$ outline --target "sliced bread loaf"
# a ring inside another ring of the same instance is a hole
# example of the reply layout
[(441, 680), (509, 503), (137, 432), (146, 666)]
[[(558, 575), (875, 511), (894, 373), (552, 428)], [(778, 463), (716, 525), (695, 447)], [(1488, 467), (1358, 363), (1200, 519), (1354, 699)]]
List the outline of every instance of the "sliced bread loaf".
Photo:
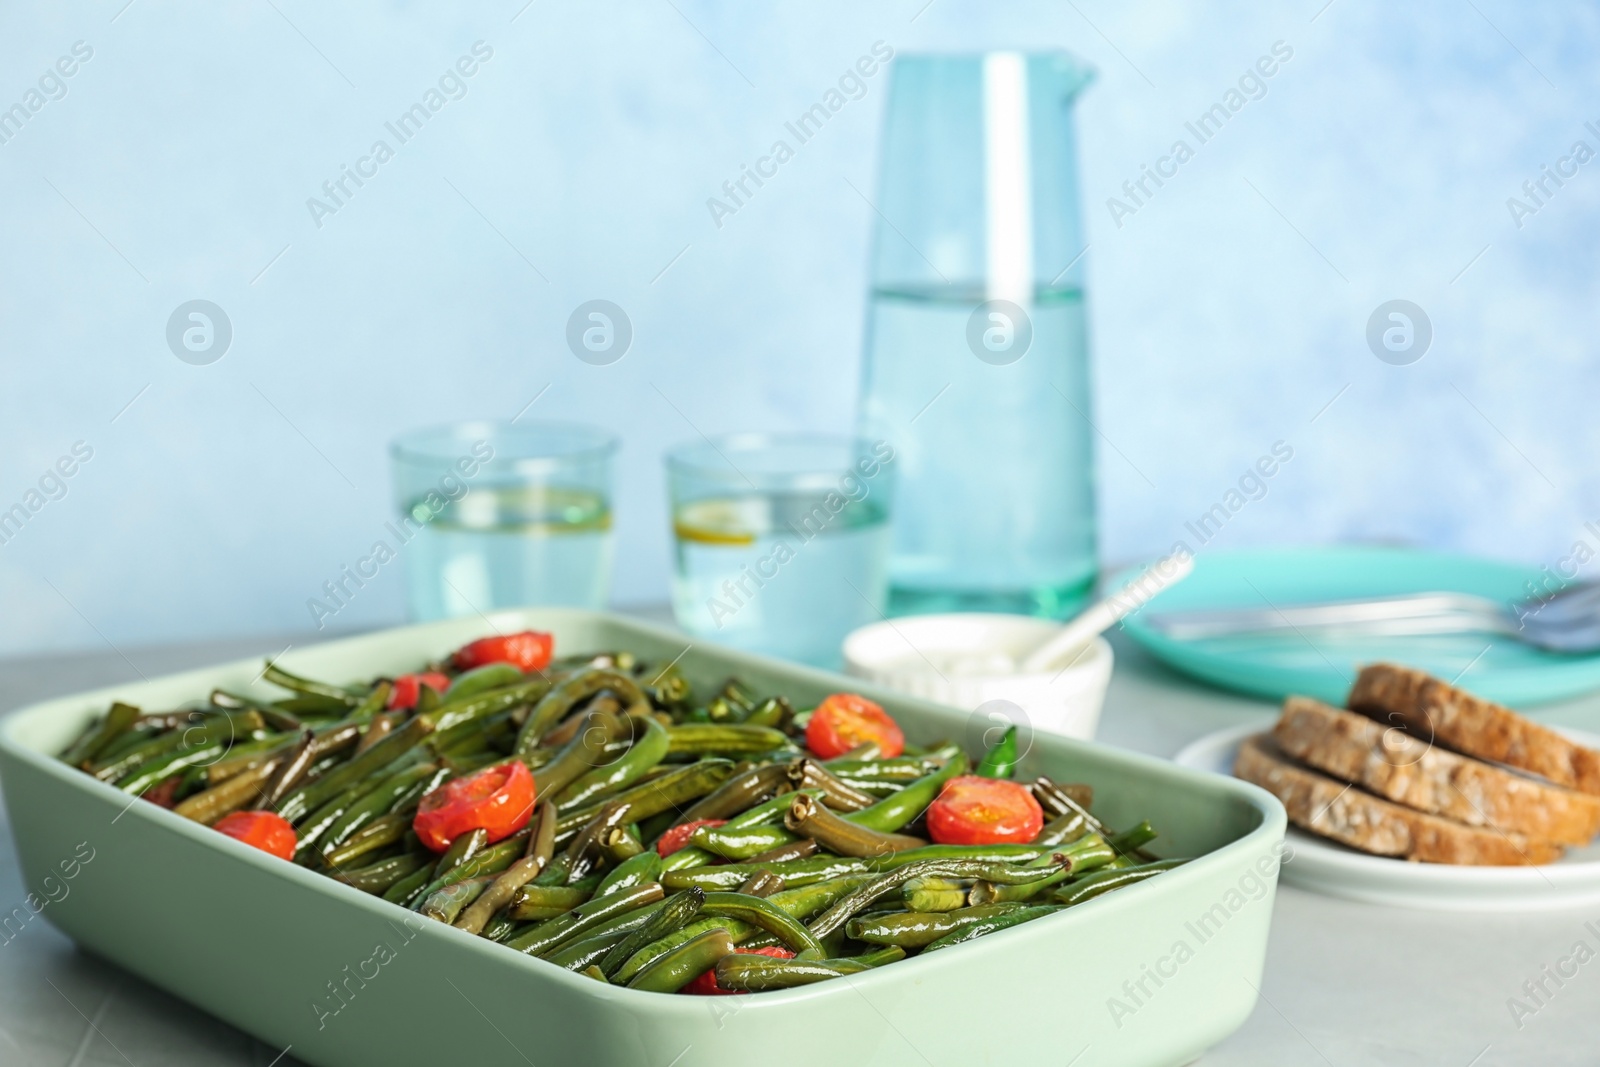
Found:
[(1537, 780), (1444, 749), (1397, 727), (1387, 727), (1368, 717), (1332, 707), (1306, 697), (1290, 696), (1272, 735), (1282, 750), (1292, 758), (1399, 804), (1475, 826), (1490, 826), (1542, 840), (1573, 845), (1589, 842), (1600, 829), (1600, 798)]
[(1480, 828), (1406, 808), (1292, 762), (1266, 733), (1245, 739), (1235, 760), (1234, 775), (1258, 785), (1277, 796), (1295, 825), (1368, 853), (1431, 863), (1507, 866), (1549, 863), (1561, 856), (1560, 846), (1501, 830)]
[(1391, 664), (1377, 664), (1362, 668), (1347, 700), (1349, 707), (1391, 725), (1403, 725), (1424, 742), (1431, 740), (1465, 754), (1506, 764), (1541, 776), (1555, 783), (1600, 796), (1600, 753), (1587, 749), (1507, 708), (1479, 698), (1419, 671)]

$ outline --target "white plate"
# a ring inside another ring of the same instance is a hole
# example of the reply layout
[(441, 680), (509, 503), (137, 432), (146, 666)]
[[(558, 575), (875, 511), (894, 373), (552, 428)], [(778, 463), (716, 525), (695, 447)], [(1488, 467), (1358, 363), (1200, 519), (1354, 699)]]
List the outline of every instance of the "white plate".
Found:
[[(1557, 863), (1534, 867), (1483, 867), (1419, 863), (1365, 854), (1298, 829), (1291, 822), (1286, 839), (1293, 856), (1286, 856), (1279, 876), (1285, 882), (1325, 894), (1372, 903), (1435, 910), (1474, 911), (1511, 911), (1566, 908), (1600, 903), (1600, 844), (1571, 849)], [(1240, 743), (1247, 737), (1270, 728), (1270, 723), (1230, 728), (1203, 737), (1180, 751), (1173, 760), (1182, 766), (1229, 775)], [(1561, 728), (1562, 734), (1581, 744), (1600, 749), (1600, 736)]]

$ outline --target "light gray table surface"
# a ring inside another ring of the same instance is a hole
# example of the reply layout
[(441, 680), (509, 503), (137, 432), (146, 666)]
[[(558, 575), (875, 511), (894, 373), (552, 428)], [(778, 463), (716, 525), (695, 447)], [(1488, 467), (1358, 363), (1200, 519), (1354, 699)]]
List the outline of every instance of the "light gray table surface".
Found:
[[(1436, 913), (1361, 905), (1282, 885), (1278, 890), (1268, 959), (1257, 1008), (1244, 1027), (1200, 1060), (1207, 1067), (1376, 1064), (1397, 1066), (1600, 1065), (1600, 959), (1589, 961), (1534, 1014), (1515, 1021), (1507, 1001), (1581, 940), (1600, 946), (1582, 924), (1600, 920), (1600, 908), (1520, 915)], [(270, 1067), (279, 1052), (76, 947), (44, 921), (34, 921), (0, 948), (0, 1065), (26, 1067), (187, 1067), (203, 1065)], [(1098, 738), (1105, 743), (1166, 757), (1205, 733), (1245, 722), (1270, 722), (1272, 706), (1198, 686), (1167, 670), (1124, 641), (1113, 639), (1119, 656)], [(0, 661), (0, 709), (6, 711), (49, 697), (283, 648), (289, 640), (267, 639)], [(0, 826), (0, 913), (8, 912), (25, 897), (7, 821)], [(1600, 697), (1539, 710), (1542, 721), (1594, 729), (1600, 726)], [(277, 1067), (292, 1067), (293, 1056), (276, 1059)]]

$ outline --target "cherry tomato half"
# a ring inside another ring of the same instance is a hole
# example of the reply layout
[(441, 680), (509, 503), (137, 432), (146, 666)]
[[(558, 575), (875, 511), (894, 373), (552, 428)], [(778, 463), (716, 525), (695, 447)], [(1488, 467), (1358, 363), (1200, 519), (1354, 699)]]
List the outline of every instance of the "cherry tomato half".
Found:
[(859, 695), (840, 693), (828, 696), (814, 709), (806, 731), (806, 743), (811, 752), (824, 759), (835, 758), (865, 742), (874, 742), (879, 746), (881, 758), (895, 758), (904, 751), (904, 736), (898, 725), (879, 705)]
[(453, 666), (463, 671), (488, 664), (502, 662), (508, 663), (525, 672), (541, 670), (551, 662), (553, 647), (553, 634), (530, 630), (508, 635), (487, 637), (472, 642), (457, 650), (452, 657)]
[(386, 707), (390, 709), (409, 709), (415, 707), (420, 697), (421, 687), (425, 685), (442, 694), (451, 682), (447, 675), (436, 672), (422, 672), (424, 673), (403, 674), (394, 679), (393, 685)]
[(493, 766), (470, 776), (448, 782), (423, 798), (412, 827), (423, 844), (434, 852), (445, 852), (456, 837), (480, 828), (488, 831), (488, 842), (493, 843), (506, 838), (528, 824), (534, 808), (535, 786), (531, 773), (519, 759)]
[(1043, 828), (1043, 811), (1028, 788), (1011, 781), (966, 775), (949, 780), (927, 810), (926, 821), (930, 835), (936, 843), (963, 845), (1031, 842)]
[(293, 826), (285, 819), (274, 812), (262, 811), (237, 811), (229, 814), (214, 824), (214, 829), (247, 844), (285, 860), (292, 860), (297, 847), (297, 838)]
[[(716, 978), (714, 968), (700, 975), (681, 989), (681, 993), (695, 995), (733, 995), (749, 992), (745, 990), (729, 990), (721, 987)], [(796, 953), (779, 946), (768, 946), (759, 948), (734, 948), (737, 953), (754, 954), (781, 959), (793, 959)]]
[(688, 845), (691, 837), (696, 830), (705, 826), (723, 826), (727, 820), (717, 819), (701, 819), (675, 826), (662, 833), (657, 842), (656, 848), (660, 856), (665, 857), (680, 850)]

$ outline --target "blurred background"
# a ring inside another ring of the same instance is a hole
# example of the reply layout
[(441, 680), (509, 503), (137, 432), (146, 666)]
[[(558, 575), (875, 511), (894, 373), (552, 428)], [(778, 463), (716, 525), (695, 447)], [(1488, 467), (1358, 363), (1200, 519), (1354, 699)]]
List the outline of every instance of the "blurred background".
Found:
[[(1600, 544), (1600, 428), (1592, 417), (1600, 166), (1573, 145), (1600, 151), (1600, 13), (1591, 5), (1469, 0), (1404, 5), (1315, 0), (1278, 6), (931, 1), (743, 5), (705, 0), (581, 4), (518, 0), (437, 11), (428, 5), (271, 0), (221, 7), (110, 0), (0, 8), (0, 367), (0, 512), (22, 503), (29, 515), (0, 542), (0, 655), (313, 629), (306, 601), (372, 546), (392, 514), (385, 442), (414, 425), (478, 418), (575, 418), (619, 432), (615, 602), (666, 601), (669, 533), (660, 454), (686, 437), (745, 429), (848, 431), (854, 426), (878, 138), (886, 77), (875, 77), (732, 215), (706, 206), (877, 42), (904, 51), (1067, 48), (1099, 70), (1078, 108), (1103, 561), (1130, 562), (1171, 548), (1349, 541), (1417, 543), (1548, 565)], [(595, 298), (618, 304), (634, 329), (625, 358), (606, 366), (579, 361), (565, 343), (569, 315)], [(1375, 308), (1397, 298), (1423, 308), (1434, 333), (1423, 359), (1400, 367), (1376, 359), (1365, 334)], [(192, 366), (168, 348), (167, 320), (188, 300), (214, 302), (232, 330), (221, 360)], [(1280, 441), (1293, 458), (1203, 546), (1187, 529)], [(328, 626), (366, 629), (404, 619), (404, 575), (389, 565)], [(1268, 54), (1278, 69), (1204, 145), (1185, 129)], [(1152, 195), (1124, 191), (1181, 138), (1197, 149)], [(438, 108), (402, 142), (385, 127), (442, 85)], [(334, 197), (324, 188), (360, 165), (370, 174)], [(381, 138), (393, 157), (363, 164)], [(71, 478), (45, 474), (75, 455)]]

